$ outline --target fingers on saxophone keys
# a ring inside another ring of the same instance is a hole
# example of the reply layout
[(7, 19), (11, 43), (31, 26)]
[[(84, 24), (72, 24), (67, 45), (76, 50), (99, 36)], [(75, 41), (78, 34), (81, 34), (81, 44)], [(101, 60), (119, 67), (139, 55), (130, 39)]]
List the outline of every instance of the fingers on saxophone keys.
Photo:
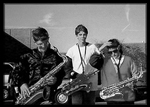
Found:
[(53, 81), (54, 77), (49, 77), (51, 78), (47, 78), (46, 81)]
[(24, 99), (25, 98), (27, 97), (25, 96), (29, 97), (30, 95), (31, 94), (27, 91), (24, 91), (22, 95)]
[(26, 88), (25, 92), (25, 96), (26, 94), (29, 98), (30, 95), (30, 92), (28, 88)]
[(23, 90), (21, 93), (22, 97), (21, 98), (25, 99), (25, 92)]
[(69, 82), (72, 82), (73, 80), (74, 79), (70, 79)]
[(30, 91), (28, 89), (27, 91), (27, 95), (29, 98), (30, 94)]

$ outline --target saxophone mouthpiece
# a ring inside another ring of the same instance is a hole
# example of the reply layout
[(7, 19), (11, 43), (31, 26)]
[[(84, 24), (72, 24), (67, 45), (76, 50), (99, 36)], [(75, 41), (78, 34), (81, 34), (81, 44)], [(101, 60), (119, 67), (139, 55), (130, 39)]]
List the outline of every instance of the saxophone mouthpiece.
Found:
[(58, 50), (55, 46), (51, 46), (51, 50), (52, 49), (57, 52), (58, 52)]

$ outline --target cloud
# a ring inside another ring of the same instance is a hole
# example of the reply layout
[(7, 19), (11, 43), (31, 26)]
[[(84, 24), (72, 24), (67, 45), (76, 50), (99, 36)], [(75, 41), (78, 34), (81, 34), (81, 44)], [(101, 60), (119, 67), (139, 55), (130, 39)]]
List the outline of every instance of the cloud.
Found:
[(130, 7), (131, 6), (127, 5), (125, 7), (125, 12), (128, 23), (129, 21), (129, 19)]
[(125, 32), (123, 31), (127, 29), (127, 28), (130, 24), (130, 23), (126, 26), (124, 26), (126, 27), (122, 29), (122, 32)]
[(40, 23), (44, 23), (50, 26), (54, 26), (56, 24), (53, 20), (53, 14), (51, 13), (49, 13), (45, 15), (41, 21), (40, 19)]
[(126, 5), (125, 8), (126, 20), (127, 18), (128, 25), (125, 26), (122, 30), (123, 33), (130, 25), (129, 12), (130, 14), (130, 5)]

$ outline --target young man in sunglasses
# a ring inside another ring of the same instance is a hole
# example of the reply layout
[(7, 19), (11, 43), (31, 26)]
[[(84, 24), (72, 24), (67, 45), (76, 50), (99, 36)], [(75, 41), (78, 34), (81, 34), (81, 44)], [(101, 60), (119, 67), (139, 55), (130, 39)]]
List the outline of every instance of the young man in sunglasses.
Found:
[[(111, 45), (109, 46), (107, 46), (108, 52), (111, 56), (110, 57), (104, 64), (103, 68), (101, 72), (101, 82), (102, 87), (107, 87), (114, 84), (114, 86), (118, 86), (115, 84), (118, 84), (123, 81), (129, 79), (127, 78), (132, 78), (133, 76), (137, 76), (137, 69), (135, 64), (131, 57), (127, 56), (123, 54), (122, 46), (118, 40), (116, 39), (111, 39), (107, 42), (111, 42)], [(110, 105), (115, 104), (115, 105), (119, 104), (134, 104), (135, 96), (135, 94), (133, 89), (133, 85), (131, 82), (130, 86), (122, 88), (122, 90), (119, 90), (123, 93), (119, 94), (115, 94), (115, 96), (111, 97), (109, 97), (111, 96), (110, 92), (107, 97), (105, 100), (109, 106)], [(99, 69), (99, 56), (94, 55), (92, 56), (91, 57), (90, 64), (94, 67), (98, 69)], [(113, 92), (113, 88), (109, 90)]]

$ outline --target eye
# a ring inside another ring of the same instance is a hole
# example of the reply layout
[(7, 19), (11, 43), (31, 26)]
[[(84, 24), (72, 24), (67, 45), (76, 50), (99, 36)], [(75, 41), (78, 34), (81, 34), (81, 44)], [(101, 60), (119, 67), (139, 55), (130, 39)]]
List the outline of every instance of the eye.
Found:
[(79, 34), (79, 36), (82, 36), (82, 34)]

